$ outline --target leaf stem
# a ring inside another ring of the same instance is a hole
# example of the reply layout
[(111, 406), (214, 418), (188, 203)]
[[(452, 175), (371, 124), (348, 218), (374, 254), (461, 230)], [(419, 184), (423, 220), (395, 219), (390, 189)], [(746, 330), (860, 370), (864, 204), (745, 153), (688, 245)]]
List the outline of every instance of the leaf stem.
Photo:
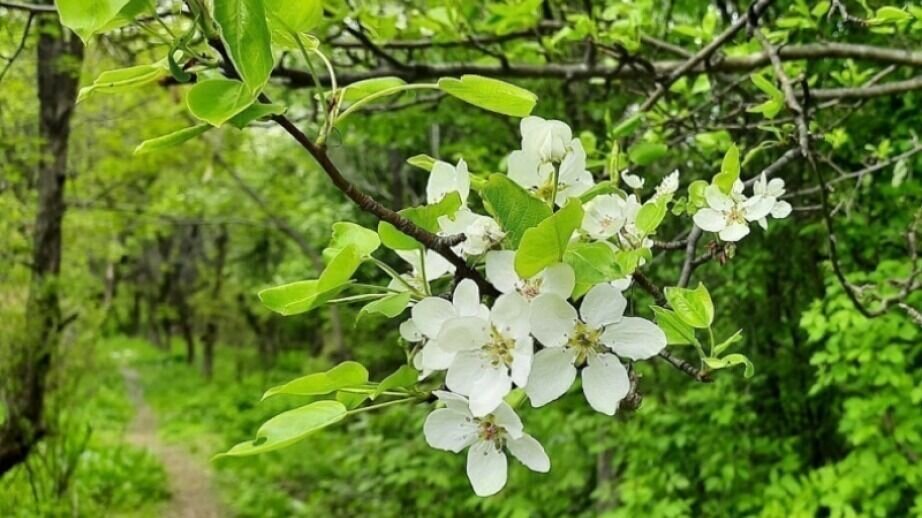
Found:
[(351, 415), (359, 413), (383, 408), (413, 401), (417, 401), (421, 398), (415, 397), (410, 397), (408, 398), (395, 400), (387, 402), (369, 406), (356, 409), (347, 412), (347, 415)]

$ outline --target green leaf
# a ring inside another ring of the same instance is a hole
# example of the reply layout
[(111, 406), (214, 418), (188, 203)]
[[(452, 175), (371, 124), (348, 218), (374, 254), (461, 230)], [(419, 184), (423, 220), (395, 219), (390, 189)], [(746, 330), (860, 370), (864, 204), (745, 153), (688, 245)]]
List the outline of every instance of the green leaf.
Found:
[(654, 312), (657, 324), (662, 329), (666, 335), (668, 345), (695, 345), (699, 347), (702, 346), (695, 335), (694, 328), (678, 317), (676, 313), (668, 309), (657, 306), (652, 307)]
[(573, 299), (578, 299), (594, 286), (598, 284), (623, 278), (626, 274), (622, 270), (616, 260), (614, 251), (609, 244), (598, 242), (590, 243), (577, 243), (569, 246), (564, 253), (564, 262), (573, 268), (575, 275), (575, 287), (572, 295)]
[(722, 192), (729, 194), (735, 181), (739, 178), (740, 170), (740, 156), (738, 147), (734, 144), (727, 151), (722, 161), (721, 172), (714, 176), (713, 183), (719, 187)]
[(742, 354), (734, 353), (721, 358), (706, 358), (702, 361), (710, 368), (716, 370), (730, 367), (741, 364), (744, 365), (744, 378), (751, 378), (754, 374), (754, 366), (750, 360)]
[(645, 166), (650, 164), (667, 154), (668, 148), (665, 144), (652, 142), (640, 142), (631, 146), (628, 151), (628, 156), (631, 162), (641, 166)]
[(227, 456), (245, 456), (258, 454), (280, 449), (296, 443), (312, 433), (336, 423), (343, 419), (347, 414), (347, 409), (341, 402), (325, 400), (315, 402), (280, 414), (270, 419), (261, 426), (257, 432), (255, 440), (237, 444), (225, 453), (217, 455), (215, 459)]
[(323, 254), (324, 260), (328, 262), (341, 252), (345, 247), (350, 245), (354, 246), (357, 253), (362, 257), (368, 257), (381, 246), (381, 242), (376, 232), (359, 225), (349, 222), (338, 222), (333, 224), (332, 229), (332, 237), (329, 246), (323, 250)]
[(700, 208), (706, 206), (706, 201), (705, 194), (708, 183), (703, 180), (697, 180), (688, 185), (689, 201), (695, 208)]
[(907, 12), (899, 8), (892, 6), (883, 6), (876, 11), (875, 19), (880, 21), (891, 22), (901, 22), (910, 20), (914, 17)]
[(735, 333), (725, 340), (719, 344), (715, 345), (712, 352), (715, 356), (720, 354), (734, 344), (743, 340), (742, 332), (742, 328)]
[(404, 292), (400, 293), (392, 293), (385, 296), (366, 305), (360, 310), (355, 322), (357, 322), (365, 315), (370, 315), (379, 314), (389, 318), (394, 318), (404, 311), (409, 303), (411, 296), (410, 292)]
[(750, 78), (755, 85), (763, 92), (773, 99), (783, 99), (783, 93), (771, 82), (765, 78), (762, 74), (757, 73), (751, 75)]
[(373, 399), (379, 396), (384, 392), (398, 388), (409, 388), (416, 384), (418, 379), (419, 374), (416, 369), (408, 365), (403, 365), (396, 371), (388, 376), (378, 384), (372, 396)]
[(168, 148), (179, 145), (208, 131), (212, 126), (208, 124), (200, 124), (195, 126), (181, 129), (166, 135), (147, 140), (138, 145), (134, 151), (135, 155), (143, 154)]
[(220, 126), (249, 107), (254, 102), (255, 97), (242, 82), (230, 79), (212, 79), (197, 83), (189, 91), (186, 99), (187, 107), (192, 115), (215, 126)]
[(489, 111), (517, 117), (524, 117), (529, 115), (537, 102), (537, 96), (530, 91), (500, 80), (474, 75), (464, 75), (460, 79), (450, 78), (441, 78), (438, 82), (439, 88), (444, 92), (468, 103)]
[(342, 403), (347, 409), (351, 410), (356, 408), (370, 398), (371, 394), (363, 392), (362, 393), (342, 391), (338, 391), (335, 396), (336, 401)]
[(361, 263), (362, 259), (354, 245), (347, 245), (332, 259), (321, 274), (319, 279), (313, 280), (300, 281), (262, 290), (257, 294), (263, 304), (271, 310), (286, 316), (307, 312), (325, 303), (337, 295), (351, 278), (355, 271)]
[(685, 288), (669, 287), (665, 288), (665, 295), (668, 302), (680, 319), (693, 327), (703, 329), (710, 327), (714, 317), (714, 308), (709, 294), (704, 284), (700, 283), (695, 290)]
[(95, 92), (104, 93), (114, 93), (128, 90), (158, 81), (169, 75), (169, 69), (160, 63), (142, 65), (106, 71), (100, 74), (91, 85), (81, 88), (77, 100), (78, 104), (91, 94)]
[[(461, 206), (460, 195), (456, 192), (451, 192), (436, 204), (410, 208), (399, 211), (399, 213), (420, 227), (431, 232), (438, 232), (438, 218), (442, 216), (452, 216)], [(411, 250), (419, 248), (421, 244), (413, 238), (401, 232), (395, 227), (389, 223), (381, 221), (378, 226), (378, 233), (383, 244), (394, 250)]]
[(628, 195), (624, 191), (617, 187), (616, 183), (609, 180), (604, 180), (597, 183), (592, 187), (581, 195), (579, 197), (580, 201), (584, 203), (584, 204), (598, 196), (608, 194), (619, 194), (625, 197)]
[(525, 231), (515, 255), (514, 267), (520, 277), (527, 279), (539, 273), (548, 266), (562, 261), (570, 239), (574, 231), (580, 226), (583, 216), (583, 209), (578, 199), (571, 199), (565, 207), (544, 220), (536, 226)]
[(411, 165), (430, 172), (434, 166), (437, 161), (436, 159), (428, 155), (424, 154), (419, 154), (414, 156), (407, 159), (407, 163)]
[(228, 122), (239, 129), (242, 129), (255, 120), (269, 116), (284, 113), (285, 107), (279, 104), (271, 103), (272, 104), (255, 102), (244, 110), (231, 118)]
[(127, 4), (129, 0), (55, 0), (61, 23), (74, 32), (85, 42), (111, 22)]
[(323, 16), (323, 2), (319, 0), (262, 0), (265, 6), (265, 10), (271, 24), (276, 25), (288, 32), (301, 33), (310, 31), (322, 22)]
[(656, 230), (666, 216), (668, 199), (664, 197), (660, 197), (646, 202), (637, 212), (636, 223), (637, 229), (641, 231), (644, 235), (650, 235)]
[(552, 212), (547, 203), (535, 197), (505, 175), (496, 173), (491, 175), (481, 190), (481, 194), (486, 210), (492, 215), (507, 234), (511, 248), (517, 248), (526, 230), (537, 225), (542, 221), (551, 216)]
[(398, 77), (390, 76), (386, 76), (359, 81), (346, 86), (343, 91), (342, 97), (344, 102), (354, 102), (371, 95), (389, 89), (407, 84), (404, 80)]
[(271, 49), (271, 40), (263, 0), (223, 0), (214, 2), (214, 18), (220, 28), (221, 38), (235, 68), (253, 97), (261, 90), (268, 80), (274, 65)]
[(615, 254), (615, 260), (622, 272), (626, 275), (633, 274), (639, 265), (642, 259), (646, 259), (648, 261), (652, 259), (652, 254), (650, 249), (641, 247), (633, 250), (618, 250)]
[(621, 122), (610, 131), (610, 139), (618, 139), (632, 135), (644, 120), (642, 113), (635, 113)]
[(297, 378), (282, 385), (271, 388), (263, 395), (262, 400), (281, 394), (287, 395), (306, 396), (324, 395), (345, 388), (359, 386), (368, 382), (368, 373), (366, 368), (359, 363), (352, 361), (345, 361), (324, 372), (316, 373)]

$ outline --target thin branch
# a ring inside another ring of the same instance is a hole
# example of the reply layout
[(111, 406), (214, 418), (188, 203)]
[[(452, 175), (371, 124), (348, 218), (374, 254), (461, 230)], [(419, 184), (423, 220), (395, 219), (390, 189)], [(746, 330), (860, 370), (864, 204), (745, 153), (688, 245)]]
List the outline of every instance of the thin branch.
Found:
[(34, 14), (56, 14), (56, 7), (52, 5), (43, 5), (20, 2), (6, 1), (0, 1), (0, 7), (15, 10), (25, 11)]
[(688, 238), (685, 253), (683, 265), (677, 285), (684, 288), (688, 285), (695, 266), (695, 256), (697, 243), (701, 236), (703, 231), (696, 225), (694, 225)]
[(706, 383), (714, 381), (709, 372), (696, 367), (687, 361), (679, 357), (674, 355), (667, 350), (663, 350), (657, 355), (661, 358), (677, 369), (691, 377), (697, 381)]
[[(826, 185), (831, 185), (845, 181), (854, 178), (860, 178), (868, 174), (872, 174), (888, 167), (900, 161), (922, 152), (922, 144), (921, 144), (905, 152), (878, 163), (853, 172), (841, 175), (829, 181)], [(816, 193), (820, 191), (820, 186), (814, 186), (785, 194), (782, 198), (786, 199)]]
[(24, 49), (26, 44), (31, 27), (35, 14), (35, 13), (30, 12), (17, 47), (12, 55), (9, 59), (0, 73), (0, 83), (2, 81), (8, 71)]
[(820, 100), (845, 99), (864, 99), (883, 96), (887, 96), (922, 89), (922, 76), (917, 76), (910, 79), (869, 86), (848, 88), (839, 88), (819, 89), (811, 90), (810, 95), (813, 99)]

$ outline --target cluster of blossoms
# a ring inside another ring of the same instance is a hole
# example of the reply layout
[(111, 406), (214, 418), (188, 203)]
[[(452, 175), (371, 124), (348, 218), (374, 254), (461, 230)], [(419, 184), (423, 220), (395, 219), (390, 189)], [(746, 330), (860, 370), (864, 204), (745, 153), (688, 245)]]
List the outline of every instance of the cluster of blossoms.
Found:
[[(458, 453), (468, 447), (467, 474), (477, 495), (493, 495), (505, 485), (507, 472), (506, 450), (533, 471), (547, 472), (551, 463), (539, 442), (524, 432), (522, 423), (506, 399), (517, 386), (535, 408), (548, 404), (568, 393), (579, 375), (585, 400), (595, 411), (613, 416), (631, 388), (628, 362), (648, 359), (660, 353), (668, 343), (664, 332), (650, 320), (625, 314), (628, 305), (623, 293), (629, 287), (631, 278), (605, 280), (577, 292), (577, 274), (565, 261), (547, 266), (531, 278), (521, 278), (515, 266), (517, 250), (502, 248), (509, 243), (502, 227), (492, 217), (474, 212), (468, 204), (472, 180), (466, 164), (462, 159), (455, 165), (437, 160), (432, 167), (426, 192), (429, 205), (443, 201), (448, 194), (457, 193), (462, 205), (451, 215), (438, 218), (440, 235), (464, 234), (465, 238), (454, 251), (483, 265), (486, 279), (498, 294), (491, 306), (484, 304), (478, 284), (468, 278), (457, 282), (450, 299), (424, 295), (412, 306), (411, 317), (400, 325), (401, 337), (414, 345), (413, 361), (422, 379), (444, 371), (444, 390), (434, 393), (445, 406), (430, 413), (423, 430), (430, 446)], [(530, 116), (521, 121), (522, 146), (507, 157), (508, 178), (554, 209), (582, 196), (583, 217), (571, 241), (604, 244), (614, 252), (648, 251), (654, 243), (637, 218), (646, 204), (660, 204), (663, 211), (679, 187), (679, 172), (667, 175), (645, 203), (638, 196), (644, 180), (626, 170), (616, 177), (635, 193), (629, 194), (615, 185), (597, 185), (587, 167), (585, 149), (565, 123)], [(754, 185), (754, 196), (746, 198), (739, 180), (728, 195), (713, 185), (706, 189), (706, 207), (700, 209), (693, 219), (704, 230), (718, 233), (722, 240), (736, 241), (749, 232), (747, 221), (759, 221), (764, 227), (766, 216), (785, 217), (791, 206), (779, 199), (784, 193), (783, 181), (760, 178)], [(436, 253), (398, 252), (413, 267), (411, 272), (393, 280), (391, 288), (429, 294), (428, 282), (454, 273), (453, 266)]]

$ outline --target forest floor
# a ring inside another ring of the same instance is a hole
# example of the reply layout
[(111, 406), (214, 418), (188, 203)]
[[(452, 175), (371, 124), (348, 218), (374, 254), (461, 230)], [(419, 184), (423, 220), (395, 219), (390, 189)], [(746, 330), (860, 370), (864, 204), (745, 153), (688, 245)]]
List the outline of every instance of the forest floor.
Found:
[(129, 443), (147, 450), (161, 461), (168, 476), (171, 497), (158, 515), (167, 518), (218, 518), (226, 515), (212, 481), (212, 474), (206, 464), (181, 447), (164, 443), (158, 436), (158, 428), (156, 414), (145, 400), (139, 372), (129, 367), (124, 367), (122, 372), (129, 397), (135, 408), (135, 414), (128, 427), (126, 438)]

